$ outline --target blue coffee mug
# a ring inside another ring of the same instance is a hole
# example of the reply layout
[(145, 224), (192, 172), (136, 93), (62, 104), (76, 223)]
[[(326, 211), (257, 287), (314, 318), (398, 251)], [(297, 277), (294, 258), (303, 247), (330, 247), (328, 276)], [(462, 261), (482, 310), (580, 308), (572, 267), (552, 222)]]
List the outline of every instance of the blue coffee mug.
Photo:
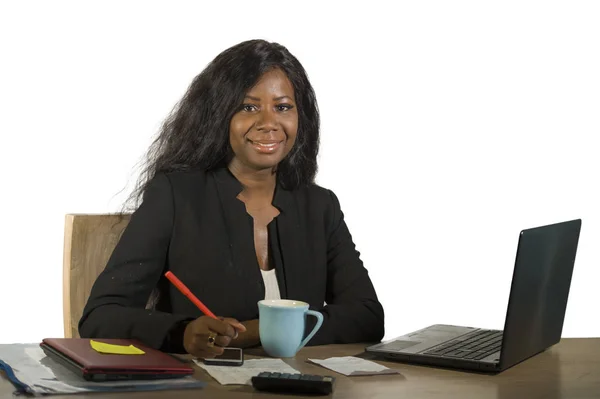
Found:
[[(266, 353), (273, 357), (294, 357), (298, 351), (308, 343), (322, 325), (323, 321), (323, 315), (317, 311), (308, 310), (309, 306), (306, 302), (291, 300), (262, 300), (258, 302), (259, 312), (259, 331), (261, 344)], [(308, 335), (304, 338), (305, 329), (307, 316), (313, 316), (317, 318), (316, 325)]]

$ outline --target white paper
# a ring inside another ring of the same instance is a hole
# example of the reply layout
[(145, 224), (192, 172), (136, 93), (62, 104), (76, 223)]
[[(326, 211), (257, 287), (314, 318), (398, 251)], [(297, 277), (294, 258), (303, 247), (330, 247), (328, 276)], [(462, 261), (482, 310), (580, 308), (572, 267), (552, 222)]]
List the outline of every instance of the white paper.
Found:
[(250, 360), (245, 360), (243, 365), (239, 366), (228, 366), (206, 365), (200, 360), (194, 360), (198, 366), (205, 370), (216, 380), (222, 385), (251, 385), (251, 378), (263, 372), (274, 372), (295, 374), (299, 372), (280, 359), (252, 359)]
[(398, 370), (390, 369), (375, 362), (355, 357), (347, 356), (345, 357), (334, 357), (326, 359), (308, 359), (308, 361), (317, 364), (341, 374), (348, 376), (368, 375), (391, 374), (398, 374)]

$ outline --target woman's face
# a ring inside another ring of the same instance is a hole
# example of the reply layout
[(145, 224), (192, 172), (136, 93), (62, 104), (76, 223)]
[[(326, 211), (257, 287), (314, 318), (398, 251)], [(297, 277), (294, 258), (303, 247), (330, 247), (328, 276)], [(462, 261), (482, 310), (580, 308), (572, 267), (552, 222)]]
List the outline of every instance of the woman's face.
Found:
[(240, 110), (232, 117), (230, 124), (230, 143), (234, 153), (233, 163), (238, 167), (260, 170), (273, 168), (287, 156), (294, 144), (297, 135), (298, 123), (298, 116), (293, 87), (283, 70), (275, 69), (264, 74), (259, 80), (256, 85), (247, 92)]

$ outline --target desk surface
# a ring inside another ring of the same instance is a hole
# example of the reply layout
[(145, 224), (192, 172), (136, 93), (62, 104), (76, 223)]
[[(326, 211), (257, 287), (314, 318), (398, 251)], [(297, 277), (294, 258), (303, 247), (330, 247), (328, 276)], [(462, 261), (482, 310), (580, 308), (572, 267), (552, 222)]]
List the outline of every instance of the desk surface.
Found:
[[(552, 348), (497, 375), (489, 375), (389, 362), (380, 362), (399, 371), (399, 375), (359, 377), (345, 377), (334, 372), (306, 362), (307, 358), (323, 358), (335, 356), (357, 356), (373, 358), (363, 353), (365, 345), (336, 345), (304, 348), (295, 358), (286, 360), (291, 366), (304, 373), (335, 375), (337, 380), (334, 390), (333, 398), (359, 398), (363, 399), (386, 398), (472, 398), (483, 399), (526, 398), (530, 399), (575, 398), (600, 398), (600, 338), (583, 339), (564, 339)], [(179, 399), (194, 398), (257, 398), (274, 399), (277, 395), (254, 391), (251, 386), (221, 386), (202, 370), (198, 368), (195, 376), (209, 384), (203, 389), (134, 393), (124, 393), (48, 396), (54, 399), (75, 399), (79, 398), (108, 399), (166, 398), (176, 395)], [(0, 398), (11, 397), (12, 385), (4, 378), (0, 378)], [(261, 349), (247, 351), (248, 358), (262, 354)], [(289, 398), (302, 398), (294, 395)]]

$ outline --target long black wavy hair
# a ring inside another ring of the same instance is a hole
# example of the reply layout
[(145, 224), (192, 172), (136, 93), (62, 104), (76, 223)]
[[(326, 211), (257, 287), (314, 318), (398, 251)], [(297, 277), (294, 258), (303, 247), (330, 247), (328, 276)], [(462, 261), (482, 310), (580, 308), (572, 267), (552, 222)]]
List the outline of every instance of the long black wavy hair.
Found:
[(320, 118), (315, 94), (303, 66), (283, 45), (262, 40), (250, 40), (238, 44), (222, 52), (194, 79), (185, 94), (164, 122), (157, 137), (151, 145), (145, 157), (137, 184), (127, 202), (133, 202), (135, 209), (143, 198), (147, 186), (157, 173), (195, 169), (210, 170), (227, 166), (233, 155), (229, 139), (229, 125), (234, 114), (239, 111), (247, 91), (253, 87), (264, 73), (278, 67), (285, 72), (293, 87), (298, 111), (298, 129), (296, 141), (290, 152), (277, 168), (277, 180), (285, 189), (293, 189), (313, 182), (317, 171), (317, 157), (319, 145)]

